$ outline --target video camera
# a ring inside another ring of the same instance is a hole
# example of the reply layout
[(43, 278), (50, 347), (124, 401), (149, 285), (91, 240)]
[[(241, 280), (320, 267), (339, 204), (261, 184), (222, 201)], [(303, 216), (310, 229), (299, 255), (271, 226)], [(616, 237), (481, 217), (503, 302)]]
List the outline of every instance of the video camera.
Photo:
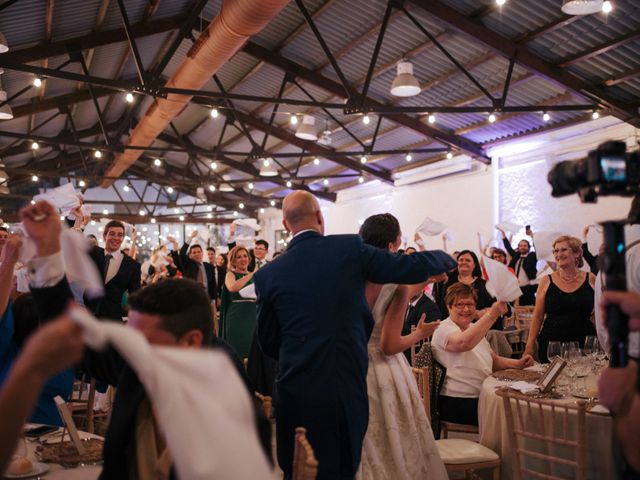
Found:
[(561, 162), (555, 165), (548, 174), (548, 181), (552, 187), (552, 197), (558, 197), (578, 193), (583, 203), (594, 203), (599, 195), (631, 196), (640, 192), (640, 152), (627, 153), (625, 142), (609, 141), (599, 145), (597, 149), (589, 152), (586, 158), (578, 160)]

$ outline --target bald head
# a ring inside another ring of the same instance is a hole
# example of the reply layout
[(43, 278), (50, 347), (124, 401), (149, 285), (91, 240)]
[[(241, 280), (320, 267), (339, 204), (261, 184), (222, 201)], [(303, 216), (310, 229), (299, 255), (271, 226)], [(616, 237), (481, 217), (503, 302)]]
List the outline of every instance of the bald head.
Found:
[(283, 222), (286, 229), (290, 231), (294, 235), (300, 231), (308, 229), (312, 229), (324, 234), (324, 222), (318, 201), (311, 193), (301, 190), (297, 190), (286, 196), (283, 202)]

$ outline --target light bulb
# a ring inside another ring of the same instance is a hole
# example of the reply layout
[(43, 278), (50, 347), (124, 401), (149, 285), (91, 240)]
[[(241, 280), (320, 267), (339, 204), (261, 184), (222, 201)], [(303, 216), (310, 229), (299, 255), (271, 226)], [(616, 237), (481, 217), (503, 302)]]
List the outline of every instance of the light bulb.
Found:
[(365, 125), (369, 125), (370, 121), (370, 118), (368, 114), (365, 114), (362, 119), (362, 121)]
[(79, 187), (84, 188), (86, 186), (86, 182), (84, 180), (80, 180), (78, 183)]
[(367, 162), (367, 157), (366, 155), (362, 155), (360, 159), (360, 161), (362, 164), (366, 164)]
[(361, 185), (364, 181), (364, 178), (365, 177), (361, 176), (358, 179), (358, 181)]
[(294, 114), (292, 114), (290, 120), (291, 125), (297, 125), (298, 123), (298, 119), (296, 115)]
[(452, 152), (447, 152), (446, 157), (448, 159), (452, 159), (453, 157), (453, 156)]
[(166, 189), (169, 194), (172, 194), (174, 191), (173, 187), (169, 186), (170, 187), (166, 187), (168, 188)]
[(264, 167), (269, 167), (270, 165), (270, 161), (268, 159), (264, 159), (263, 162)]
[(39, 145), (38, 142), (34, 142), (36, 141), (32, 142), (31, 146), (32, 150), (37, 150), (39, 149)]
[(237, 217), (238, 216), (238, 212), (236, 210), (235, 212), (234, 210), (233, 215)]
[(105, 208), (106, 209), (103, 209), (102, 213), (104, 214), (102, 215), (107, 215), (109, 214), (109, 210)]
[(592, 114), (592, 119), (596, 120), (597, 119), (598, 119), (600, 115), (599, 114), (597, 111), (594, 111)]
[(39, 179), (37, 175), (33, 175), (32, 177), (32, 181), (34, 182), (38, 182)]
[(248, 185), (249, 190), (253, 190), (254, 188), (254, 184), (250, 182)]
[(184, 221), (185, 219), (186, 218), (182, 215), (180, 215), (179, 218), (180, 221)]
[(207, 206), (207, 211), (211, 212), (212, 210), (213, 212), (213, 207), (210, 205)]
[(259, 211), (259, 213), (263, 214), (265, 213), (265, 209), (264, 208), (260, 208)]
[(134, 101), (134, 97), (132, 93), (130, 92), (128, 92), (125, 97), (125, 101), (128, 103), (132, 103)]
[[(153, 224), (157, 223), (156, 222), (156, 219), (155, 218), (151, 218), (150, 222)], [(158, 234), (157, 230), (156, 232), (154, 232), (155, 235), (159, 235)]]
[(291, 181), (287, 181), (286, 184), (287, 187), (290, 188), (292, 187), (292, 183)]
[(602, 11), (607, 14), (610, 13), (613, 9), (613, 5), (610, 1), (606, 0), (608, 1), (604, 1), (602, 5)]
[(215, 192), (216, 188), (215, 185), (211, 184), (212, 185), (208, 185), (210, 186), (208, 187), (211, 192)]
[(99, 159), (100, 158), (102, 157), (102, 154), (100, 150), (96, 150), (94, 153), (94, 157)]
[(503, 6), (506, 2), (506, 0), (496, 0), (496, 4), (499, 6)]
[(496, 121), (496, 117), (494, 113), (491, 113), (488, 118), (488, 120), (490, 123), (494, 123)]
[(157, 157), (154, 161), (154, 165), (157, 167), (160, 167), (162, 165), (162, 161), (158, 158)]
[(436, 119), (436, 116), (434, 114), (430, 114), (428, 117), (428, 123), (432, 124), (435, 123)]
[(219, 114), (219, 113), (216, 107), (212, 108), (210, 114), (213, 119), (218, 118)]
[(244, 209), (245, 206), (244, 203), (239, 203), (239, 207), (240, 209)]
[(39, 77), (35, 77), (33, 81), (33, 85), (37, 88), (41, 87), (42, 83), (42, 81)]
[(550, 116), (547, 112), (544, 112), (542, 117), (544, 122), (545, 122), (549, 121), (551, 117)]
[(318, 165), (320, 164), (320, 159), (318, 158), (314, 158), (313, 163), (313, 164), (317, 166)]
[(212, 170), (216, 170), (218, 167), (217, 162), (213, 161), (212, 161), (210, 165), (210, 167)]
[(405, 159), (407, 162), (411, 162), (412, 160), (412, 155), (408, 153), (407, 153), (405, 157)]
[(213, 217), (214, 216), (210, 213), (207, 213), (206, 217), (209, 219), (212, 219)]
[(125, 192), (129, 192), (130, 188), (128, 185), (124, 185), (123, 189)]
[(139, 215), (141, 216), (145, 216), (146, 215), (146, 211), (142, 209), (139, 211)]
[(323, 184), (326, 186), (330, 185), (329, 184), (329, 180), (325, 178), (323, 181)]
[(276, 203), (273, 199), (272, 201), (271, 199), (270, 204), (272, 207), (275, 207)]

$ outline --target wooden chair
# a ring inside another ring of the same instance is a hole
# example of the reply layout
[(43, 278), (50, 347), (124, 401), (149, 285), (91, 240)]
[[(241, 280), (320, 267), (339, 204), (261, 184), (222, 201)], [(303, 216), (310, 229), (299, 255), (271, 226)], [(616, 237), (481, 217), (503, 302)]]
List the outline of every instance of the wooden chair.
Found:
[[(513, 391), (505, 389), (496, 392), (503, 400), (512, 453), (513, 479), (518, 480), (534, 477), (549, 480), (559, 480), (569, 478), (577, 480), (584, 480), (586, 469), (586, 403), (581, 401), (576, 404), (559, 405), (556, 401), (527, 397)], [(556, 471), (566, 469), (566, 476), (560, 476)]]
[(258, 400), (260, 400), (262, 407), (264, 413), (267, 418), (267, 419), (271, 419), (272, 415), (272, 397), (263, 395), (258, 392), (255, 392), (255, 395)]
[(94, 433), (94, 408), (96, 388), (96, 380), (92, 379), (88, 382), (84, 381), (87, 379), (84, 375), (81, 379), (74, 382), (74, 386), (67, 402), (68, 407), (75, 421), (77, 427), (90, 433)]
[[(490, 449), (478, 443), (465, 439), (441, 439), (436, 441), (439, 453), (444, 463), (448, 473), (457, 472), (464, 472), (465, 478), (470, 479), (475, 478), (474, 470), (492, 469), (494, 480), (500, 479), (500, 469), (501, 461), (499, 455)], [(427, 368), (412, 368), (428, 419), (430, 417), (429, 372)]]
[[(411, 365), (413, 366), (415, 363), (415, 359), (417, 354), (420, 350), (423, 344), (426, 340), (422, 340), (412, 345), (410, 349), (411, 355)], [(411, 328), (411, 332), (413, 332), (416, 330), (416, 326), (412, 324)]]
[(533, 306), (515, 306), (514, 309), (514, 313), (515, 325), (517, 329), (529, 329), (531, 324), (534, 308)]
[(306, 429), (302, 427), (296, 427), (294, 451), (292, 476), (292, 480), (315, 480), (317, 476), (318, 462), (315, 457), (313, 450), (306, 437)]

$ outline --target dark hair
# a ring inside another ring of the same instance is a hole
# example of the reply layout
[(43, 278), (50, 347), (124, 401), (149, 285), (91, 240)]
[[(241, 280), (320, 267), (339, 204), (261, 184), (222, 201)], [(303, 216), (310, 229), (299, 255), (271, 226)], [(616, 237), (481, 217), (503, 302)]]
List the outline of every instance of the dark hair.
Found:
[(210, 300), (204, 289), (195, 281), (188, 279), (168, 279), (161, 282), (153, 284), (137, 291), (129, 297), (128, 303), (131, 310), (150, 315), (158, 315), (162, 322), (162, 329), (172, 334), (178, 339), (191, 330), (199, 330), (203, 335), (203, 344), (210, 344), (213, 334), (213, 321)]
[(507, 253), (503, 250), (499, 248), (495, 248), (495, 246), (492, 253), (492, 256), (498, 254), (504, 256), (506, 259), (507, 257)]
[(407, 247), (405, 251), (404, 252), (405, 254), (409, 254), (417, 252), (417, 249), (414, 247)]
[(90, 234), (86, 236), (88, 237), (86, 238), (92, 238), (96, 240), (97, 242), (97, 237), (95, 235), (91, 234)]
[(473, 260), (475, 265), (473, 270), (472, 275), (476, 277), (481, 277), (482, 275), (479, 260), (477, 256), (473, 251), (469, 250), (461, 250), (458, 255), (458, 260), (462, 255), (467, 254), (471, 256)]
[(269, 248), (269, 244), (266, 240), (260, 239), (259, 239), (255, 241), (255, 246), (260, 245), (264, 246), (267, 251)]
[(275, 252), (274, 252), (272, 256), (272, 260), (279, 256), (284, 252), (280, 251), (277, 251)]
[(5, 227), (1, 226), (0, 227), (0, 231), (3, 231), (9, 233), (9, 229)]
[(210, 251), (215, 253), (215, 248), (211, 247), (207, 247), (206, 251), (207, 250), (208, 253)]
[(522, 239), (517, 243), (524, 242), (522, 241), (526, 242), (530, 250), (531, 246), (531, 245), (529, 241), (525, 239)]
[(372, 246), (383, 249), (388, 249), (389, 243), (394, 243), (400, 234), (400, 227), (397, 219), (392, 215), (388, 213), (371, 215), (364, 222), (359, 231), (359, 234), (365, 243)]
[(104, 230), (105, 237), (107, 233), (110, 228), (122, 228), (124, 233), (126, 231), (123, 223), (117, 220), (111, 220), (105, 225)]
[(477, 304), (477, 294), (474, 288), (470, 285), (465, 284), (461, 282), (456, 282), (448, 287), (446, 292), (445, 299), (445, 303), (447, 307), (452, 306), (455, 301), (459, 298), (472, 298)]
[(20, 294), (11, 305), (14, 318), (14, 340), (19, 350), (28, 337), (39, 327), (40, 323), (36, 303), (31, 292)]
[(202, 250), (202, 249), (201, 245), (197, 244), (194, 244), (190, 246), (188, 250), (188, 253), (191, 253), (193, 249), (198, 248)]
[(628, 216), (628, 223), (633, 224), (640, 224), (640, 194), (636, 194), (633, 198)]

